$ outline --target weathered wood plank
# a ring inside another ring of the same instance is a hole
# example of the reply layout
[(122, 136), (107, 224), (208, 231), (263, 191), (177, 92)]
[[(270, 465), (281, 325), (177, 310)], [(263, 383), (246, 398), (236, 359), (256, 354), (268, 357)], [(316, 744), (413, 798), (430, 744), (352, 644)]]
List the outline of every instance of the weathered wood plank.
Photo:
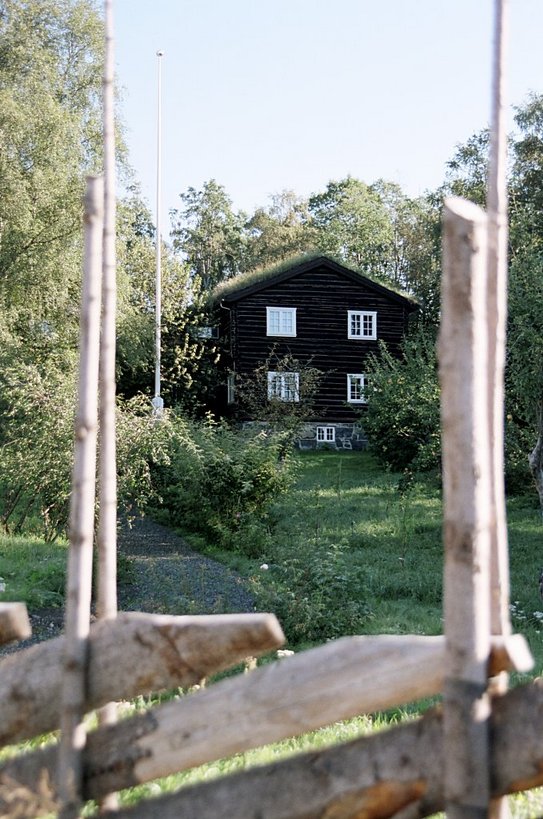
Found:
[(443, 256), (442, 315), (439, 345), (442, 431), (445, 559), (444, 574), (444, 616), (447, 647), (444, 695), (444, 727), (446, 739), (445, 777), (447, 796), (447, 814), (449, 818), (486, 815), (489, 799), (489, 752), (487, 723), (490, 707), (487, 685), (487, 667), (490, 650), (490, 583), (491, 467), (487, 385), (488, 381), (486, 290), (487, 270), (487, 216), (481, 209), (465, 200), (451, 198), (445, 200), (443, 220)]
[(0, 602), (0, 645), (16, 640), (22, 640), (31, 636), (31, 628), (25, 603), (15, 602)]
[[(123, 819), (214, 819), (254, 819), (257, 805), (259, 819), (321, 819), (325, 816), (337, 819), (381, 819), (394, 815), (407, 819), (419, 819), (444, 809), (443, 760), (443, 730), (441, 713), (433, 711), (416, 721), (324, 750), (296, 756), (272, 765), (257, 768), (198, 786), (185, 789), (176, 794), (145, 802), (111, 815)], [(543, 680), (509, 691), (495, 702), (491, 725), (493, 753), (491, 759), (491, 794), (495, 797), (543, 785)], [(32, 755), (33, 768), (27, 768), (25, 781), (32, 783), (42, 775), (52, 754), (48, 752)], [(0, 774), (0, 809), (6, 810), (6, 787), (9, 770), (5, 764)], [(10, 793), (14, 791), (16, 781), (10, 780)], [(20, 819), (34, 813), (18, 813)], [(12, 765), (11, 774), (19, 773)], [(11, 804), (15, 815), (16, 801)]]
[[(90, 734), (86, 751), (86, 793), (89, 798), (100, 798), (103, 793), (127, 787), (208, 761), (313, 729), (367, 711), (377, 710), (438, 692), (442, 683), (445, 649), (442, 637), (380, 637), (346, 638), (260, 668), (248, 674), (220, 682), (199, 693), (159, 707), (119, 725)], [(36, 752), (0, 767), (0, 783), (10, 777), (29, 787), (46, 771), (53, 777), (55, 752), (54, 748), (46, 753)]]
[[(193, 616), (173, 616), (130, 613), (121, 613), (116, 620), (96, 623), (92, 626), (89, 641), (89, 657), (88, 696), (85, 710), (96, 708), (114, 698), (129, 699), (143, 693), (196, 684), (204, 677), (240, 662), (250, 655), (259, 655), (283, 645), (284, 636), (275, 616), (270, 614), (248, 614)], [(15, 742), (58, 728), (60, 717), (59, 694), (65, 641), (60, 637), (25, 649), (0, 661), (0, 745)]]
[(417, 804), (423, 799), (428, 806), (439, 804), (442, 757), (442, 728), (440, 716), (434, 713), (416, 722), (320, 751), (301, 754), (276, 763), (256, 768), (193, 787), (156, 799), (145, 800), (134, 806), (106, 816), (127, 819), (231, 819), (320, 819), (327, 817), (335, 819), (375, 819), (393, 815), (407, 805)]

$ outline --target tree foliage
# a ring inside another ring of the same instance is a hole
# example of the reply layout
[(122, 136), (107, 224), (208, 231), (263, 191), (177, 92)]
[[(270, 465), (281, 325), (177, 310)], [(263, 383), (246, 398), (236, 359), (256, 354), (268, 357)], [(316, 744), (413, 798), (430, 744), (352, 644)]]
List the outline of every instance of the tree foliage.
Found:
[(213, 179), (204, 183), (203, 189), (199, 191), (192, 187), (180, 195), (182, 209), (172, 211), (174, 248), (181, 253), (189, 268), (196, 288), (208, 293), (219, 283), (239, 271), (243, 242), (242, 233), (244, 218), (232, 210), (232, 203), (224, 188)]
[(224, 548), (232, 548), (253, 556), (260, 554), (260, 542), (264, 529), (262, 525), (269, 507), (275, 498), (289, 486), (293, 476), (293, 465), (290, 451), (282, 434), (253, 430), (238, 431), (224, 423), (217, 423), (210, 418), (197, 422), (189, 421), (175, 413), (168, 416), (174, 435), (171, 444), (169, 462), (156, 470), (155, 483), (171, 522), (188, 528), (218, 543)]
[(308, 207), (316, 233), (316, 244), (323, 252), (353, 263), (371, 275), (387, 275), (383, 263), (392, 243), (392, 227), (386, 210), (378, 193), (363, 182), (352, 177), (348, 177), (342, 180), (329, 182), (324, 192), (315, 195), (310, 198)]
[(5, 322), (21, 337), (33, 337), (41, 328), (73, 342), (76, 335), (80, 261), (81, 198), (85, 173), (96, 168), (101, 149), (99, 96), (101, 84), (102, 24), (93, 4), (88, 0), (12, 0), (0, 6), (0, 304)]
[(271, 203), (267, 208), (259, 207), (244, 225), (245, 249), (242, 265), (244, 270), (249, 270), (270, 265), (289, 257), (310, 251), (315, 248), (316, 234), (310, 218), (307, 200), (296, 196), (293, 191), (283, 191), (270, 197)]
[(420, 331), (403, 342), (401, 359), (393, 355), (381, 342), (379, 354), (370, 358), (368, 369), (369, 384), (367, 409), (361, 420), (372, 450), (384, 465), (396, 470), (422, 471), (438, 467), (440, 463), (440, 427), (439, 390), (436, 353), (434, 339)]

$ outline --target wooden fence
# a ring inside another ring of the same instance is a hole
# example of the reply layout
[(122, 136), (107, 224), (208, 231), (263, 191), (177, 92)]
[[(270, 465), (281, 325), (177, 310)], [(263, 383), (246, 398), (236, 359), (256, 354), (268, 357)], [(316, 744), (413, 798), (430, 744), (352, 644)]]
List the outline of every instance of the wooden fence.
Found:
[[(105, 262), (102, 266), (103, 194), (100, 180), (90, 179), (86, 204), (86, 254), (82, 316), (80, 400), (77, 419), (65, 636), (8, 655), (0, 663), (0, 741), (5, 746), (61, 727), (60, 742), (9, 758), (0, 765), (0, 817), (34, 817), (54, 811), (64, 818), (80, 815), (85, 800), (98, 799), (104, 816), (248, 819), (363, 819), (387, 817), (415, 819), (445, 808), (450, 817), (505, 816), (504, 795), (543, 784), (543, 686), (536, 682), (506, 691), (508, 670), (529, 671), (532, 659), (523, 637), (510, 634), (501, 429), (505, 298), (502, 103), (500, 57), (503, 39), (503, 2), (497, 2), (493, 145), (488, 212), (460, 199), (444, 202), (442, 327), (439, 345), (444, 467), (445, 637), (396, 636), (347, 637), (233, 677), (116, 723), (110, 707), (87, 736), (85, 715), (113, 701), (193, 684), (213, 673), (277, 648), (284, 638), (274, 614), (174, 617), (135, 613), (117, 615), (111, 581), (114, 534), (107, 519), (101, 526), (101, 620), (89, 628), (93, 537), (100, 313), (111, 311), (114, 270), (111, 254), (111, 195), (106, 197)], [(442, 692), (444, 708), (382, 733), (186, 789), (121, 810), (112, 794), (125, 788), (367, 712), (388, 708)], [(29, 622), (23, 604), (0, 604), (0, 643), (29, 636)], [(100, 410), (100, 427), (111, 426), (112, 367), (102, 363), (101, 394), (109, 397)], [(108, 492), (102, 504), (109, 516), (114, 502), (114, 444), (110, 444), (109, 464), (99, 467)], [(102, 330), (101, 357), (111, 362), (111, 337)], [(111, 48), (111, 0), (106, 0), (107, 44)], [(111, 81), (111, 60), (106, 60), (106, 89)], [(106, 115), (106, 145), (113, 130)]]

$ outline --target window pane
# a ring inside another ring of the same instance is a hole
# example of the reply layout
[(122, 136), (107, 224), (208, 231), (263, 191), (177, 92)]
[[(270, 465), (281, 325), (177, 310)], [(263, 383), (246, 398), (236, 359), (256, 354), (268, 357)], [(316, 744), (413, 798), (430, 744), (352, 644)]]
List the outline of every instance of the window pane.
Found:
[(280, 312), (276, 310), (270, 311), (268, 316), (269, 320), (269, 333), (280, 333)]
[(292, 334), (293, 330), (293, 317), (292, 312), (288, 311), (281, 311), (281, 332), (285, 334)]
[(361, 334), (361, 315), (358, 313), (352, 313), (351, 316), (351, 329), (350, 331), (351, 335), (357, 336)]
[(283, 373), (284, 395), (284, 400), (289, 401), (295, 401), (297, 396), (297, 392), (296, 375), (293, 373)]
[(354, 402), (365, 402), (365, 396), (364, 392), (365, 384), (365, 376), (362, 374), (350, 374), (348, 377), (348, 400)]

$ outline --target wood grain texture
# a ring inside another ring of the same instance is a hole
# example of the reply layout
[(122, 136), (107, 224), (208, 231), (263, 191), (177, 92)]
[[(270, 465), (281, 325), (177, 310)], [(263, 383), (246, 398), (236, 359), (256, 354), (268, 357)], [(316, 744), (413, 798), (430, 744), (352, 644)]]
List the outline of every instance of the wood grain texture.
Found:
[(104, 196), (102, 176), (87, 177), (84, 217), (84, 256), (81, 310), (79, 374), (69, 532), (70, 543), (66, 587), (65, 649), (62, 661), (63, 671), (61, 686), (61, 736), (59, 750), (59, 785), (62, 795), (61, 819), (75, 819), (79, 812), (79, 795), (82, 778), (81, 755), (86, 733), (82, 720), (84, 710), (87, 667), (87, 643), (90, 621), (95, 500), (97, 431), (98, 427), (98, 384), (101, 299), (101, 282)]
[[(432, 711), (419, 720), (329, 749), (292, 758), (279, 763), (182, 791), (178, 794), (123, 810), (119, 817), (148, 817), (198, 819), (294, 819), (351, 819), (362, 816), (366, 819), (395, 815), (402, 819), (420, 819), (444, 808), (442, 715)], [(497, 797), (524, 789), (543, 785), (543, 681), (537, 681), (510, 691), (495, 702), (490, 727), (493, 740), (491, 762), (492, 796)], [(42, 798), (42, 805), (50, 805), (51, 795), (40, 797), (40, 783), (54, 782), (56, 752), (54, 747), (11, 760), (0, 767), (0, 811), (20, 818), (35, 816), (36, 812), (25, 812), (24, 805), (31, 803), (32, 793), (37, 792), (33, 805)], [(102, 729), (96, 745), (91, 734), (86, 756), (86, 798), (100, 795), (100, 781), (89, 772), (100, 769), (101, 750), (104, 746), (104, 731), (114, 732), (117, 728)], [(131, 730), (125, 750), (125, 769), (134, 764), (138, 751), (136, 745), (138, 738), (153, 730), (155, 722), (151, 711), (137, 721), (131, 720)], [(369, 799), (379, 793), (375, 785), (390, 783), (389, 793), (404, 793), (406, 809), (395, 803), (393, 811), (386, 811), (381, 800)], [(126, 783), (128, 777), (112, 770), (104, 786), (108, 789)], [(334, 812), (339, 804), (348, 806), (350, 798), (355, 805), (372, 806), (358, 812)]]
[[(194, 685), (204, 677), (241, 662), (249, 655), (256, 656), (279, 647), (284, 641), (284, 636), (274, 614), (258, 614), (191, 616), (174, 616), (128, 613), (121, 613), (117, 619), (94, 624), (90, 631), (88, 688), (85, 712), (94, 709), (113, 699), (129, 699), (141, 694)], [(16, 742), (58, 728), (60, 717), (59, 696), (65, 640), (61, 637), (27, 648), (0, 661), (0, 745)]]
[[(444, 809), (442, 714), (433, 710), (419, 720), (327, 749), (300, 755), (272, 764), (182, 790), (178, 793), (146, 801), (113, 815), (123, 819), (219, 819), (381, 819), (390, 816), (403, 819), (419, 819)], [(491, 722), (494, 749), (491, 759), (491, 794), (496, 797), (524, 789), (543, 785), (543, 685), (541, 681), (514, 689), (496, 701)], [(29, 781), (40, 775), (40, 761), (35, 756), (33, 771), (27, 770)], [(5, 765), (0, 776), (0, 799), (7, 774)]]
[(27, 639), (31, 634), (31, 627), (25, 603), (15, 602), (0, 602), (0, 645), (13, 641)]
[(442, 317), (439, 342), (439, 368), (441, 388), (445, 561), (444, 572), (444, 617), (447, 646), (444, 694), (444, 727), (446, 742), (445, 772), (447, 815), (452, 819), (487, 815), (489, 797), (489, 753), (488, 720), (490, 705), (487, 689), (487, 672), (490, 649), (490, 583), (491, 457), (488, 408), (488, 348), (486, 299), (487, 261), (487, 216), (481, 209), (465, 200), (451, 198), (445, 200), (443, 220), (443, 256)]

